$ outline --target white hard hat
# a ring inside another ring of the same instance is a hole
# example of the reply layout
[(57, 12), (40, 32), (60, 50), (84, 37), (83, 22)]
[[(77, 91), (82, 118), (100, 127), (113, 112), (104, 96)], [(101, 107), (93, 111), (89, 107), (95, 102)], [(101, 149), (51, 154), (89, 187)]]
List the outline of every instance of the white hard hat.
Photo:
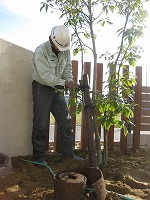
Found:
[(51, 39), (55, 46), (61, 51), (65, 51), (69, 49), (70, 49), (70, 33), (67, 27), (63, 25), (59, 25), (61, 26), (56, 26), (52, 28), (50, 38), (51, 36)]

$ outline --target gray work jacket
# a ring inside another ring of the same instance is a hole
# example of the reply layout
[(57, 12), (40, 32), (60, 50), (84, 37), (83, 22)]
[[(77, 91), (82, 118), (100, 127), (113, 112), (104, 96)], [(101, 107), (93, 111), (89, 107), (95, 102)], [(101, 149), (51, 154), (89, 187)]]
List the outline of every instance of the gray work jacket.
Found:
[(55, 54), (52, 50), (51, 46), (50, 41), (47, 41), (36, 48), (33, 59), (34, 67), (33, 75), (32, 76), (33, 80), (34, 80), (40, 83), (40, 84), (50, 86), (55, 88), (56, 85), (63, 86), (65, 87), (65, 81), (71, 81), (73, 80), (72, 69), (70, 54), (70, 51), (59, 52), (58, 57)]

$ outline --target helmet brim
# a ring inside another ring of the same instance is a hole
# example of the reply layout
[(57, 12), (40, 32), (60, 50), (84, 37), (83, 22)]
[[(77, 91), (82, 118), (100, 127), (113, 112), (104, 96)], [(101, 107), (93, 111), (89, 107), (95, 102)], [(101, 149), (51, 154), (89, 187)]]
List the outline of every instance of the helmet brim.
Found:
[(51, 39), (53, 43), (58, 49), (60, 51), (66, 51), (70, 49), (70, 44), (66, 45), (68, 46), (62, 47), (59, 45), (58, 44), (53, 38), (52, 36)]

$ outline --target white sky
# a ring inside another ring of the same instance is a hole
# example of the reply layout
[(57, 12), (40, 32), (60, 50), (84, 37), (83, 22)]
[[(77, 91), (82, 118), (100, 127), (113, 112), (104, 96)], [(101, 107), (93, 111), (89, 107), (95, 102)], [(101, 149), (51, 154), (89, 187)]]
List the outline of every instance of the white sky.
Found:
[[(8, 31), (1, 33), (1, 30), (0, 33), (0, 37), (18, 45), (19, 45), (33, 51), (40, 43), (47, 41), (50, 33), (51, 28), (56, 25), (62, 24), (64, 22), (59, 20), (59, 15), (54, 13), (52, 15), (49, 11), (47, 14), (44, 10), (41, 13), (40, 10), (42, 0), (0, 0), (0, 11), (3, 12), (10, 14), (10, 13), (15, 15), (16, 17), (24, 19), (25, 23), (17, 27), (15, 30), (11, 29)], [(4, 30), (8, 25), (7, 23), (3, 28)], [(2, 30), (2, 26), (1, 29)]]
[[(0, 24), (0, 38), (4, 39), (8, 41), (23, 47), (32, 51), (34, 51), (37, 46), (42, 43), (48, 40), (51, 28), (56, 25), (64, 24), (64, 21), (59, 19), (60, 13), (51, 13), (49, 9), (48, 14), (44, 10), (40, 13), (41, 2), (44, 0), (0, 0), (0, 17), (1, 19)], [(112, 50), (117, 42), (116, 34), (114, 30), (117, 30), (109, 26), (109, 28), (102, 28), (102, 31), (99, 32), (98, 42), (99, 42), (97, 50), (99, 54), (104, 53), (108, 50)], [(148, 29), (145, 31), (145, 35), (143, 39), (141, 39), (140, 44), (144, 49), (145, 52), (142, 59), (139, 64), (145, 66), (149, 65), (150, 61), (149, 59), (150, 53), (149, 55), (150, 41), (150, 14), (147, 22)], [(88, 54), (86, 58), (85, 56), (85, 61), (91, 61)], [(147, 5), (148, 12), (150, 13), (150, 2)], [(116, 23), (117, 25), (121, 19), (116, 19)], [(20, 19), (20, 21), (16, 20)], [(3, 16), (3, 21), (2, 19)]]

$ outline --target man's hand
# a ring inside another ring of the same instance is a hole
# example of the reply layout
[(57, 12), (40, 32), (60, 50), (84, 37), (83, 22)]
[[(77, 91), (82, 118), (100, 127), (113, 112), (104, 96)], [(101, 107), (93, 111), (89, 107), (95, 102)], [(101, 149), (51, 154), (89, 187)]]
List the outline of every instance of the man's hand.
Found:
[(73, 81), (66, 81), (65, 84), (65, 88), (72, 89), (74, 89), (79, 88), (79, 84), (78, 84)]

